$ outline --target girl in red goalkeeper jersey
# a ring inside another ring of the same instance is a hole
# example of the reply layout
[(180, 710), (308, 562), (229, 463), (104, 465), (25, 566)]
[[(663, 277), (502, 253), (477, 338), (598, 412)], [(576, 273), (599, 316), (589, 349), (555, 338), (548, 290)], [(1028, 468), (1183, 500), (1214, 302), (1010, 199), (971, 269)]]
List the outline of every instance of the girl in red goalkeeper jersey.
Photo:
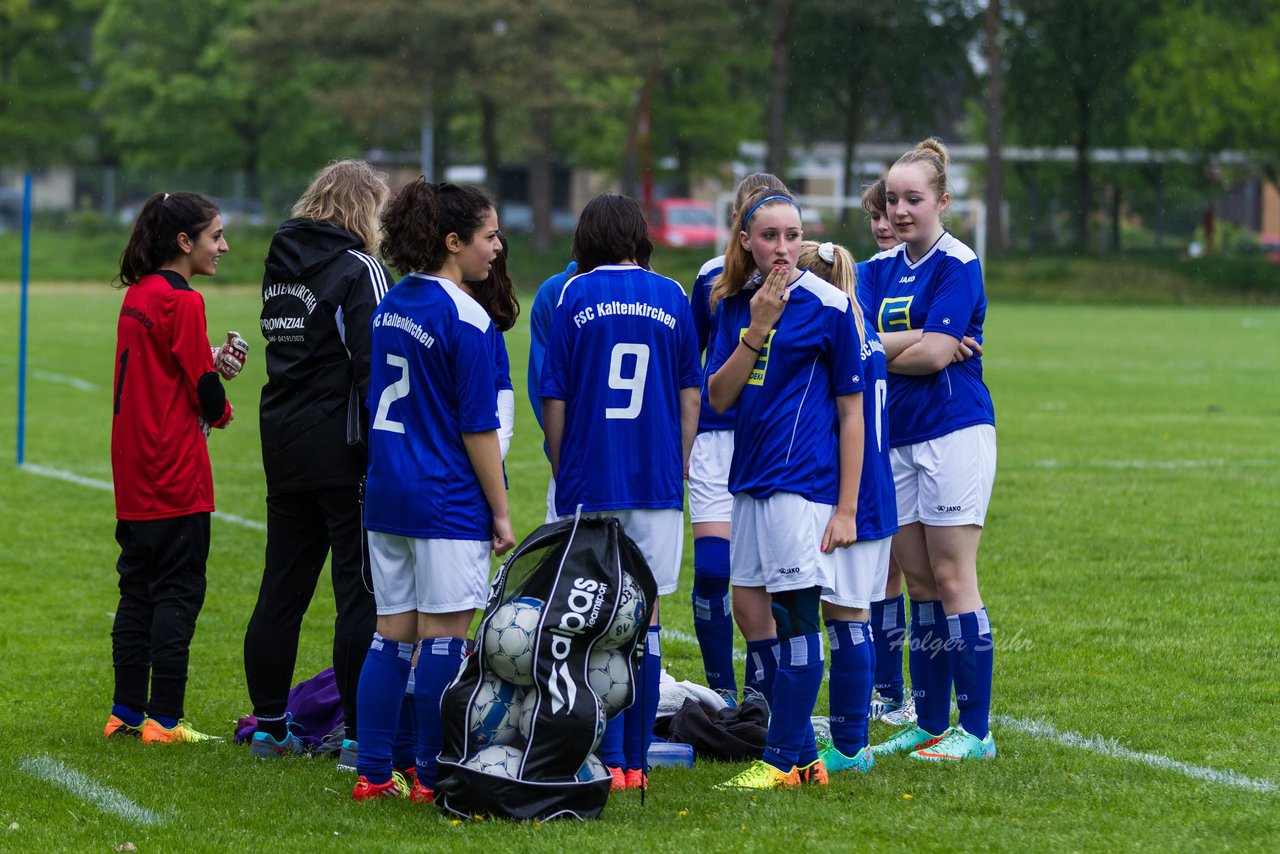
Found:
[(243, 365), (243, 355), (229, 346), (210, 351), (203, 298), (189, 284), (194, 275), (214, 275), (220, 257), (228, 250), (218, 207), (206, 197), (192, 193), (154, 194), (142, 208), (122, 257), (119, 280), (126, 290), (118, 322), (111, 450), (117, 517), (116, 537), (121, 549), (118, 566), (120, 598), (112, 633), (115, 682), (113, 705), (103, 738), (139, 736), (145, 744), (195, 742), (211, 739), (182, 720), (190, 643), (204, 599), (210, 516), (214, 509), (211, 467), (207, 446), (208, 429), (225, 427), (234, 415), (218, 374), (233, 377)]

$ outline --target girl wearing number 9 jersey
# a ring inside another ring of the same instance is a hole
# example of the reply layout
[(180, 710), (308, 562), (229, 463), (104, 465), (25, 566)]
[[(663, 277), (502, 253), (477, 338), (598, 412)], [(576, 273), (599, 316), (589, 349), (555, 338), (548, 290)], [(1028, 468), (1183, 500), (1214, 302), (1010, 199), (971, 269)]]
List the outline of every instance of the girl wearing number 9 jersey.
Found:
[[(893, 553), (906, 578), (912, 605), (909, 664), (918, 720), (872, 750), (878, 755), (909, 752), (913, 759), (931, 761), (995, 758), (996, 748), (988, 727), (994, 650), (989, 619), (978, 589), (976, 557), (995, 472), (996, 450), (993, 405), (982, 377), (981, 344), (986, 305), (980, 268), (974, 252), (945, 230), (940, 217), (948, 206), (946, 148), (932, 137), (898, 159), (886, 177), (887, 214), (902, 244), (873, 256), (859, 290), (864, 309), (873, 318), (888, 353), (890, 430), (900, 529), (893, 542)], [(951, 685), (959, 708), (959, 726), (949, 727)]]
[[(625, 196), (605, 194), (594, 199), (583, 209), (574, 237), (573, 255), (580, 272), (566, 283), (555, 309), (540, 384), (544, 430), (555, 484), (555, 510), (563, 518), (578, 512), (618, 517), (652, 569), (660, 596), (675, 592), (682, 557), (684, 476), (697, 426), (700, 377), (697, 342), (688, 298), (680, 284), (646, 269), (652, 249), (647, 225), (637, 202)], [(614, 778), (614, 789), (645, 786), (645, 759), (657, 710), (660, 675), (659, 612), (655, 606), (645, 645), (641, 696), (606, 728), (602, 757)]]
[[(441, 735), (439, 699), (461, 662), (473, 613), (486, 602), (490, 548), (500, 556), (514, 546), (499, 448), (493, 324), (483, 308), (462, 288), (462, 282), (484, 280), (501, 246), (496, 214), (488, 197), (474, 188), (419, 179), (402, 188), (383, 213), (382, 255), (406, 277), (382, 300), (372, 319), (369, 407), (371, 414), (365, 512), (378, 626), (361, 674), (358, 701), (361, 729), (354, 800), (406, 794), (407, 781), (392, 769), (392, 748), (407, 680), (413, 668), (417, 730), (415, 783), (409, 797), (420, 802), (432, 800)], [(414, 645), (422, 641), (417, 665), (412, 664)]]

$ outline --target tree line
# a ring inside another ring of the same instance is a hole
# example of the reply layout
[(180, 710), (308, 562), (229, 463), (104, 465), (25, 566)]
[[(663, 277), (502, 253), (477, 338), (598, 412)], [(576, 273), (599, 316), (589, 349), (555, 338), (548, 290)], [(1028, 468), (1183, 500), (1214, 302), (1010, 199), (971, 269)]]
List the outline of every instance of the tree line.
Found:
[[(721, 173), (746, 139), (766, 141), (766, 168), (786, 177), (790, 150), (816, 140), (841, 143), (848, 187), (856, 184), (857, 145), (866, 140), (911, 140), (929, 134), (988, 143), (987, 192), (998, 199), (1009, 182), (1032, 210), (1047, 193), (1070, 207), (1075, 242), (1084, 246), (1101, 187), (1117, 180), (1088, 159), (1092, 148), (1138, 145), (1185, 150), (1202, 157), (1224, 149), (1249, 152), (1275, 182), (1280, 114), (1271, 103), (1280, 81), (1280, 0), (1020, 0), (907, 0), (889, 5), (833, 0), (472, 0), (462, 4), (437, 0), (12, 0), (0, 4), (0, 166), (105, 165), (147, 169), (227, 169), (245, 173), (250, 197), (263, 171), (316, 167), (337, 156), (430, 150), (435, 176), (451, 163), (483, 163), (492, 182), (503, 163), (526, 163), (535, 240), (550, 235), (552, 170), (557, 162), (607, 171), (635, 196), (652, 173), (677, 192), (699, 176)], [(999, 163), (1000, 145), (1073, 146), (1078, 155), (1070, 176)], [(1194, 164), (1177, 181), (1204, 181)]]

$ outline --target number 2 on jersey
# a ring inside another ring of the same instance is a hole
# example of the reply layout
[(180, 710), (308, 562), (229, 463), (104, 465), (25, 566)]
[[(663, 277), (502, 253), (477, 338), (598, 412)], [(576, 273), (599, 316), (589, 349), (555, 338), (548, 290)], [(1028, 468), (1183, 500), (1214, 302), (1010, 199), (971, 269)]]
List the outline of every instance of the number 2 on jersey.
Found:
[[(608, 384), (610, 388), (630, 392), (630, 399), (625, 407), (605, 407), (605, 419), (634, 419), (639, 416), (644, 402), (644, 390), (649, 362), (650, 350), (646, 344), (619, 343), (614, 346), (611, 354)], [(630, 376), (623, 376), (623, 364), (626, 356), (635, 356), (635, 364)]]
[(372, 429), (404, 434), (405, 430), (403, 423), (388, 418), (388, 413), (392, 403), (408, 395), (410, 391), (410, 384), (408, 366), (408, 360), (401, 356), (388, 354), (386, 358), (388, 365), (399, 368), (401, 373), (400, 378), (395, 382), (387, 386), (380, 396), (378, 406), (372, 425)]

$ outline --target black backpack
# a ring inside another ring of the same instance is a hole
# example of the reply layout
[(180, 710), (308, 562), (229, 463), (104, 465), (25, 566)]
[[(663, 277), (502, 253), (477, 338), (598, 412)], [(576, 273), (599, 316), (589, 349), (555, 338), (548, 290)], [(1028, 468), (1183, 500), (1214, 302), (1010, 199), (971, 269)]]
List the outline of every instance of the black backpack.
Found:
[(547, 524), (532, 532), (509, 557), (495, 577), (474, 648), (440, 701), (444, 744), (439, 755), (435, 801), (444, 811), (467, 816), (479, 814), (529, 820), (573, 817), (583, 820), (599, 816), (607, 800), (612, 778), (597, 754), (606, 722), (632, 703), (637, 660), (657, 596), (656, 582), (640, 551), (615, 518), (580, 518)]

